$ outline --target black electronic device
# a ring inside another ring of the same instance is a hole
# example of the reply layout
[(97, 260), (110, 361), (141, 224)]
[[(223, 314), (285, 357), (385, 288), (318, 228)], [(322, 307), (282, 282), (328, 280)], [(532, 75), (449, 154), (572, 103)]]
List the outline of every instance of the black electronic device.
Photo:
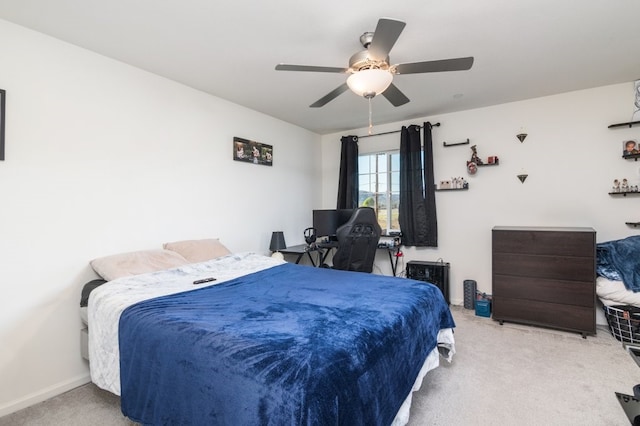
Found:
[(335, 233), (337, 226), (337, 210), (313, 210), (313, 228), (315, 228), (318, 237), (327, 237)]
[(208, 278), (206, 278), (193, 281), (193, 284), (196, 285), (205, 283), (209, 282), (216, 281), (216, 278), (210, 277)]
[(449, 295), (449, 273), (450, 263), (446, 262), (416, 261), (408, 261), (406, 267), (406, 276), (408, 278), (431, 283), (437, 286), (441, 291), (447, 303), (450, 304)]
[(354, 211), (353, 209), (322, 209), (320, 210), (313, 210), (313, 226), (316, 230), (316, 234), (318, 238), (326, 237), (330, 240), (336, 240), (336, 232), (338, 228), (348, 222)]
[(317, 238), (317, 232), (315, 228), (313, 227), (309, 227), (304, 230), (304, 233), (305, 241), (307, 245), (311, 245), (315, 243)]

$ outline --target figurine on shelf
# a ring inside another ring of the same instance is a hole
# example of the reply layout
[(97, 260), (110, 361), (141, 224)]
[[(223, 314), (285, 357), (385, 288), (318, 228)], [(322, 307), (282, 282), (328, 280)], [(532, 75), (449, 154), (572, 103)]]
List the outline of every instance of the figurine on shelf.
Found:
[(477, 165), (481, 165), (484, 163), (483, 162), (478, 155), (476, 145), (472, 145), (474, 146), (471, 146), (472, 154), (470, 162), (474, 163)]
[(452, 188), (457, 189), (463, 189), (466, 183), (465, 179), (462, 177), (452, 177), (451, 181), (452, 183)]
[(613, 192), (620, 192), (620, 181), (617, 179), (615, 179), (613, 183), (614, 183), (613, 188)]
[(621, 192), (629, 192), (629, 188), (628, 181), (626, 178), (623, 178), (621, 186)]

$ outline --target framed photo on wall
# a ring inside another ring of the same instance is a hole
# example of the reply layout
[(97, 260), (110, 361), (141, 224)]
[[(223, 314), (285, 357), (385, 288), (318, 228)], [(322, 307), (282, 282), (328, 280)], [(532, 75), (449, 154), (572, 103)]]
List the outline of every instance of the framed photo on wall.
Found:
[(273, 146), (237, 137), (234, 137), (233, 142), (233, 158), (235, 161), (239, 161), (256, 164), (271, 166), (273, 165)]
[(5, 105), (6, 91), (1, 89), (0, 90), (0, 161), (5, 161)]
[(640, 153), (638, 143), (635, 139), (630, 139), (623, 141), (623, 156), (625, 156), (636, 155)]

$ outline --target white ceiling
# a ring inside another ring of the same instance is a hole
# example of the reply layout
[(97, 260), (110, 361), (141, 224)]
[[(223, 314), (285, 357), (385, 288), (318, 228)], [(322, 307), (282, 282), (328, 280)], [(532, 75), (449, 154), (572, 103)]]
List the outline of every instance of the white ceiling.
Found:
[(274, 71), (277, 63), (347, 67), (349, 57), (363, 48), (358, 40), (362, 33), (374, 30), (380, 16), (404, 20), (407, 24), (390, 54), (392, 64), (470, 56), (476, 57), (470, 71), (395, 76), (394, 84), (412, 100), (406, 105), (394, 108), (382, 95), (373, 99), (373, 119), (375, 124), (399, 121), (640, 79), (640, 0), (406, 0), (402, 1), (358, 0), (307, 1), (303, 0), (55, 0), (0, 0), (0, 18), (32, 29), (154, 73), (321, 134), (368, 126), (368, 101), (348, 91), (321, 108), (308, 108), (311, 104), (344, 82), (345, 74)]

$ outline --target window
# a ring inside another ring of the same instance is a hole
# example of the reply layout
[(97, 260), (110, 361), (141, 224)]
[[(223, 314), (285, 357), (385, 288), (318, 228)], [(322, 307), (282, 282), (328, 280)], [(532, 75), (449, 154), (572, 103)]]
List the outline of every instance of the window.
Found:
[(400, 158), (399, 151), (359, 155), (359, 206), (372, 207), (376, 212), (378, 222), (383, 230), (389, 231), (400, 231), (399, 218), (400, 164)]

